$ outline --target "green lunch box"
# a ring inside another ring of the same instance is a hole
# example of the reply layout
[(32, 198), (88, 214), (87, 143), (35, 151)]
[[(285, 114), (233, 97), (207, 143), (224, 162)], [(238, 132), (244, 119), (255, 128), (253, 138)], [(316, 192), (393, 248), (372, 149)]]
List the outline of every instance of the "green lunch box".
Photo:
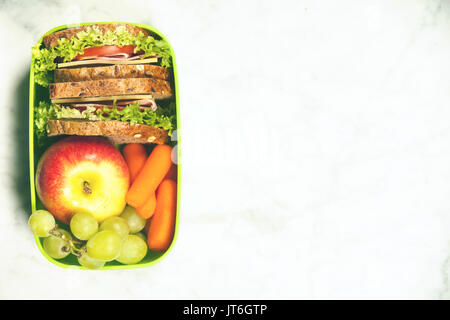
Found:
[[(176, 151), (178, 160), (177, 173), (177, 206), (174, 235), (170, 247), (164, 252), (155, 252), (149, 250), (145, 258), (137, 264), (131, 265), (124, 265), (116, 261), (107, 262), (101, 270), (114, 270), (140, 268), (147, 267), (156, 263), (165, 257), (174, 245), (178, 232), (180, 208), (180, 186), (181, 168), (180, 163), (181, 153), (179, 144), (180, 140), (179, 120), (180, 114), (176, 64), (173, 50), (166, 38), (156, 29), (147, 25), (138, 23), (118, 22), (92, 22), (58, 26), (50, 30), (42, 36), (39, 42), (41, 43), (44, 36), (54, 32), (83, 25), (117, 23), (134, 25), (150, 31), (158, 36), (169, 44), (172, 61), (171, 75), (173, 92), (175, 97), (174, 101), (176, 105), (176, 119), (177, 127), (172, 136), (172, 140), (176, 140), (176, 146), (173, 147)], [(34, 126), (34, 109), (40, 101), (49, 99), (48, 92), (48, 88), (42, 87), (36, 84), (34, 80), (33, 63), (30, 67), (29, 110), (29, 158), (31, 203), (32, 212), (39, 209), (45, 209), (40, 201), (36, 191), (35, 181), (37, 164), (40, 158), (46, 149), (43, 147), (39, 148), (35, 141)], [(79, 264), (75, 255), (70, 254), (67, 258), (57, 260), (52, 258), (43, 250), (43, 239), (36, 236), (35, 239), (37, 246), (44, 257), (52, 263), (60, 267), (74, 269), (89, 270)], [(59, 227), (68, 229), (68, 226), (58, 222)]]

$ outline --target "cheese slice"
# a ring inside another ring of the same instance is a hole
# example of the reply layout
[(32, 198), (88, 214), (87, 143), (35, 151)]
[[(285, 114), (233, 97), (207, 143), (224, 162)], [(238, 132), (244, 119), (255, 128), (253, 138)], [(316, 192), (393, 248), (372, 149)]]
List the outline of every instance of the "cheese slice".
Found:
[(122, 64), (133, 65), (140, 64), (153, 63), (158, 62), (158, 57), (151, 57), (151, 58), (131, 60), (121, 60), (101, 59), (84, 60), (67, 62), (63, 63), (58, 63), (57, 66), (58, 68), (62, 68), (78, 66), (87, 65), (109, 65)]
[(102, 101), (123, 100), (139, 100), (144, 99), (153, 100), (153, 96), (151, 95), (145, 94), (147, 95), (114, 95), (108, 96), (86, 97), (64, 98), (51, 99), (52, 103), (59, 104), (69, 103), (96, 102)]

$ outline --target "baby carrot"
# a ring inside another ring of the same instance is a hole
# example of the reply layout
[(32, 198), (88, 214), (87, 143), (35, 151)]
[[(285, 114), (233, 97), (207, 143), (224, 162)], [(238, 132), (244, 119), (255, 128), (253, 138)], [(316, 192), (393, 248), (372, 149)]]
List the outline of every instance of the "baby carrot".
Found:
[(177, 187), (176, 183), (170, 179), (164, 179), (161, 183), (156, 192), (156, 206), (155, 211), (149, 225), (147, 241), (150, 250), (159, 251), (163, 251), (167, 250), (171, 243), (174, 234), (175, 220), (176, 217)]
[(142, 206), (144, 203), (157, 188), (169, 170), (172, 163), (171, 156), (172, 147), (168, 145), (157, 145), (153, 150), (145, 162), (144, 165), (139, 173), (136, 177), (126, 195), (126, 202), (135, 208)]
[(153, 214), (155, 210), (156, 204), (156, 198), (155, 193), (154, 193), (150, 195), (150, 196), (141, 206), (136, 208), (136, 212), (143, 218), (146, 219), (150, 218)]
[(122, 151), (130, 172), (130, 182), (132, 183), (142, 168), (147, 158), (147, 154), (144, 145), (135, 143), (125, 145)]
[(177, 165), (173, 164), (172, 164), (169, 170), (164, 179), (171, 179), (177, 182)]

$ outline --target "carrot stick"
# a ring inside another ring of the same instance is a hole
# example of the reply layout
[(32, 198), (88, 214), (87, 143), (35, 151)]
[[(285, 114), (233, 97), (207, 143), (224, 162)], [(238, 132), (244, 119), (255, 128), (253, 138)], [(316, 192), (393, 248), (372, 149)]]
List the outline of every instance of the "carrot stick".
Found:
[(144, 145), (135, 143), (125, 145), (122, 151), (130, 172), (130, 182), (132, 183), (142, 168), (147, 158), (147, 154)]
[(151, 217), (154, 213), (156, 205), (156, 198), (155, 193), (154, 193), (150, 195), (150, 196), (140, 207), (136, 208), (136, 211), (142, 218), (147, 219)]
[(172, 163), (171, 156), (172, 147), (168, 145), (157, 145), (153, 150), (139, 173), (132, 184), (126, 195), (126, 202), (135, 208), (142, 206), (144, 203), (157, 188), (169, 170)]
[(176, 182), (177, 182), (177, 165), (173, 164), (172, 164), (169, 170), (164, 179), (171, 179)]
[(152, 218), (148, 219), (144, 228), (145, 234), (148, 235), (148, 231), (149, 229), (150, 223), (152, 219), (150, 219)]
[(156, 192), (156, 206), (155, 211), (149, 225), (147, 242), (150, 250), (159, 251), (166, 251), (171, 244), (174, 233), (177, 201), (177, 185), (172, 179), (164, 179), (161, 183)]

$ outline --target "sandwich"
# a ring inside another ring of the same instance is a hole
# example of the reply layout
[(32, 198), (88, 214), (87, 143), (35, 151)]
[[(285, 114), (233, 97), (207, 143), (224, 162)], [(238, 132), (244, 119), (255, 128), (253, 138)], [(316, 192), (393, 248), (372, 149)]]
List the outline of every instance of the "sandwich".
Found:
[(176, 126), (176, 121), (172, 79), (170, 47), (166, 41), (147, 30), (133, 25), (115, 23), (86, 25), (62, 30), (47, 35), (33, 47), (32, 55), (33, 77), (35, 82), (48, 90), (48, 99), (41, 100), (35, 108), (34, 116), (35, 130), (38, 140), (43, 138), (63, 135), (106, 136), (113, 144), (136, 143), (166, 143)]

